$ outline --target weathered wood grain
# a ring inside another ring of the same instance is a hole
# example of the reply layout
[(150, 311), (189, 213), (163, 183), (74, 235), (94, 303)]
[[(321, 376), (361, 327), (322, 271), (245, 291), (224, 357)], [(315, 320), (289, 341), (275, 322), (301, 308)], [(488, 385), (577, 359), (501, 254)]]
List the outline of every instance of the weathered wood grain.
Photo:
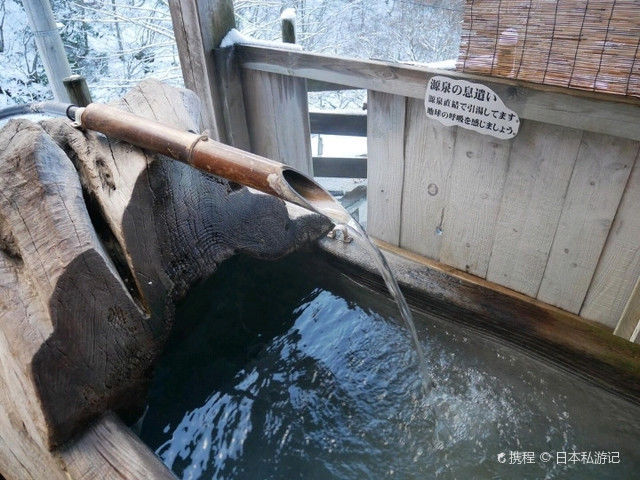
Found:
[(405, 164), (404, 147), (406, 97), (370, 91), (368, 91), (368, 127), (367, 204), (368, 208), (367, 229), (368, 233), (393, 244), (398, 245), (400, 241), (401, 206)]
[(115, 414), (109, 412), (92, 424), (85, 433), (68, 447), (57, 452), (67, 474), (74, 480), (112, 479), (117, 480), (173, 480), (177, 478), (141, 440), (131, 432)]
[(445, 209), (450, 185), (449, 186), (457, 128), (444, 126), (438, 122), (427, 118), (423, 101), (415, 99), (407, 99), (407, 119), (405, 139), (405, 162), (404, 185), (402, 203), (402, 216), (400, 246), (434, 259), (439, 259), (442, 240), (442, 229)]
[[(0, 240), (2, 244), (0, 250), (0, 304), (4, 312), (1, 316), (3, 322), (0, 331), (0, 433), (0, 475), (4, 475), (6, 479), (41, 478), (44, 471), (51, 480), (67, 480), (54, 458), (49, 454), (42, 429), (45, 422), (28, 366), (29, 359), (36, 352), (39, 345), (50, 335), (52, 328), (50, 324), (37, 321), (47, 317), (46, 308), (37, 293), (30, 285), (22, 270), (18, 250), (4, 223), (4, 218), (0, 215)], [(22, 315), (9, 315), (6, 311), (9, 305), (21, 305)], [(23, 341), (16, 341), (22, 337)]]
[(241, 67), (247, 70), (254, 70), (288, 75), (410, 97), (424, 99), (428, 79), (434, 75), (443, 75), (482, 83), (490, 87), (500, 96), (507, 106), (516, 112), (522, 118), (572, 128), (640, 140), (640, 99), (587, 92), (520, 81), (460, 73), (447, 70), (443, 71), (422, 67), (386, 62), (347, 58), (300, 51), (285, 51), (280, 49), (260, 46), (239, 46)]
[(305, 80), (271, 73), (243, 71), (243, 86), (248, 127), (252, 150), (255, 153), (291, 166), (306, 174), (312, 175), (313, 169), (311, 154), (310, 132), (306, 86)]
[(537, 298), (575, 313), (579, 312), (588, 289), (611, 226), (630, 172), (638, 152), (638, 142), (608, 136), (592, 134), (583, 136), (574, 170), (571, 178), (561, 216)]
[[(21, 436), (20, 440), (39, 445), (45, 452), (78, 431), (81, 422), (98, 413), (106, 404), (117, 408), (132, 407), (141, 400), (140, 389), (147, 381), (144, 369), (148, 368), (153, 354), (151, 328), (140, 328), (148, 319), (129, 294), (114, 264), (95, 231), (84, 202), (81, 186), (74, 166), (62, 150), (42, 128), (26, 120), (8, 124), (1, 141), (8, 141), (0, 162), (2, 193), (0, 197), (0, 214), (3, 226), (3, 248), (2, 288), (4, 300), (2, 312), (2, 332), (9, 350), (1, 351), (5, 365), (3, 378), (11, 395), (3, 407), (21, 413), (12, 422), (27, 434), (1, 431), (0, 437)], [(9, 446), (11, 450), (0, 452), (5, 459), (21, 454)], [(42, 479), (43, 472), (30, 471), (29, 475)], [(19, 478), (30, 478), (24, 473)], [(49, 463), (41, 458), (39, 463)]]
[[(112, 141), (96, 133), (77, 130), (66, 120), (60, 119), (34, 124), (26, 120), (9, 122), (0, 133), (0, 427), (0, 473), (13, 478), (58, 478), (63, 465), (52, 461), (51, 449), (82, 433), (89, 421), (110, 410), (132, 414), (142, 406), (151, 367), (171, 327), (174, 304), (196, 282), (214, 273), (220, 262), (239, 252), (263, 258), (276, 258), (327, 232), (330, 222), (310, 213), (291, 218), (283, 201), (249, 191), (166, 158), (155, 157), (122, 142)], [(156, 81), (146, 81), (117, 103), (118, 107), (181, 129), (199, 129), (200, 104), (192, 92), (167, 87)], [(81, 465), (98, 465), (100, 478), (118, 478), (117, 464), (97, 455), (95, 449), (78, 447), (86, 457)], [(123, 454), (119, 458), (126, 463), (136, 460)]]
[(586, 318), (600, 321), (612, 327), (616, 327), (634, 287), (636, 279), (640, 277), (640, 163), (636, 157), (634, 168), (631, 173), (601, 256), (583, 305), (580, 314)]
[(494, 241), (487, 275), (487, 279), (534, 297), (538, 292), (561, 213), (565, 195), (576, 159), (582, 135), (581, 131), (536, 122), (524, 121), (518, 135), (514, 140), (509, 159), (509, 167), (495, 233)]
[(483, 278), (486, 276), (495, 234), (495, 228), (507, 172), (510, 143), (460, 128), (457, 133), (450, 176), (447, 201), (444, 213), (440, 261)]
[(201, 123), (208, 129), (212, 138), (226, 142), (226, 133), (224, 129), (224, 119), (213, 54), (214, 49), (218, 47), (222, 38), (230, 29), (235, 27), (235, 19), (233, 13), (233, 5), (231, 0), (219, 0), (203, 2), (195, 0), (169, 0), (169, 5), (180, 61), (185, 86), (195, 92), (203, 103)]
[(227, 142), (230, 145), (245, 150), (250, 150), (250, 143), (245, 111), (244, 98), (241, 75), (234, 46), (229, 47), (217, 48), (214, 52), (215, 64), (217, 71), (218, 88), (221, 98), (221, 106), (223, 113)]

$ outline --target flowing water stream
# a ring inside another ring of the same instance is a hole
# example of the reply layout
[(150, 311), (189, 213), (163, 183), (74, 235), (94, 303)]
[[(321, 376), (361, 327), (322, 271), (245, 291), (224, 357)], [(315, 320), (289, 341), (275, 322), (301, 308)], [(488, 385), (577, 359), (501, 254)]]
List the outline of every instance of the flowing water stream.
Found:
[(363, 228), (334, 197), (321, 186), (311, 179), (293, 170), (284, 169), (283, 178), (289, 187), (316, 211), (330, 219), (339, 228), (351, 229), (355, 236), (365, 247), (398, 307), (402, 319), (409, 331), (417, 356), (417, 364), (422, 380), (424, 393), (428, 394), (433, 385), (426, 370), (425, 355), (418, 338), (414, 320), (410, 309), (393, 273), (380, 249), (376, 246)]
[(356, 234), (356, 238), (362, 241), (378, 270), (397, 305), (403, 320), (410, 333), (411, 337), (416, 353), (418, 368), (422, 381), (424, 392), (427, 395), (432, 387), (432, 382), (429, 376), (426, 366), (426, 357), (418, 337), (413, 316), (404, 296), (399, 287), (398, 283), (381, 251), (372, 241), (358, 222), (352, 218), (347, 224)]

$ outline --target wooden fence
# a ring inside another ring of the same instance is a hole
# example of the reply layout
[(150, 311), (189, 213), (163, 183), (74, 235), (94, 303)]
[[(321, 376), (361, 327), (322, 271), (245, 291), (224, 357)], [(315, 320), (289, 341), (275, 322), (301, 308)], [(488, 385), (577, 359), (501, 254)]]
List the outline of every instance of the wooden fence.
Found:
[[(640, 110), (638, 101), (533, 84), (374, 61), (358, 60), (257, 46), (236, 46), (242, 77), (252, 149), (312, 173), (305, 79), (368, 89), (368, 232), (375, 237), (607, 325), (628, 338), (636, 335), (640, 308), (640, 288), (635, 284), (640, 276), (640, 165), (636, 165), (640, 147)], [(485, 83), (499, 94), (506, 104), (523, 118), (520, 134), (512, 140), (504, 141), (456, 127), (446, 127), (426, 117), (424, 99), (428, 79), (436, 73)]]

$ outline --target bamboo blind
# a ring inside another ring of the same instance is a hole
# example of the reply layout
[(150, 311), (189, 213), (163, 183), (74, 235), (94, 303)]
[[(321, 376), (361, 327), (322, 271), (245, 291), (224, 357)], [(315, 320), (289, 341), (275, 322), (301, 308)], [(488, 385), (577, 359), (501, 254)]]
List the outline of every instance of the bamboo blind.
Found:
[(462, 40), (457, 65), (458, 70), (593, 91), (640, 97), (640, 0), (466, 0), (463, 24)]

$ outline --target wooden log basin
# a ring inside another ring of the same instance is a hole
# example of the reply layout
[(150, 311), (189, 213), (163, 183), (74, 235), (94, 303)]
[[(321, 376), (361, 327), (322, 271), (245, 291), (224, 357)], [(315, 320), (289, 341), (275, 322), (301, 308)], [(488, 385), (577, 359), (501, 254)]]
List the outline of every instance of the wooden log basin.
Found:
[[(11, 120), (0, 132), (0, 445), (0, 475), (8, 479), (175, 478), (128, 429), (119, 417), (129, 421), (141, 413), (153, 363), (171, 328), (175, 303), (197, 282), (213, 274), (221, 262), (237, 253), (274, 260), (325, 234), (332, 225), (325, 219), (271, 197), (205, 174), (190, 167), (91, 132), (76, 129), (65, 119), (52, 119), (35, 124), (27, 120)], [(185, 130), (202, 131), (202, 114), (195, 93), (146, 80), (116, 103), (116, 107)]]
[[(278, 200), (92, 132), (77, 130), (65, 119), (34, 122), (13, 119), (0, 132), (0, 420), (0, 479), (168, 479), (177, 478), (127, 426), (141, 414), (154, 365), (172, 328), (176, 304), (196, 284), (215, 273), (220, 264), (238, 253), (271, 261), (313, 243), (308, 253), (323, 255), (358, 282), (381, 292), (384, 286), (359, 245), (321, 238), (332, 228), (328, 220)], [(609, 329), (485, 281), (387, 245), (382, 245), (411, 305), (472, 328), (477, 334), (495, 336), (640, 404), (640, 346), (614, 336)], [(114, 105), (118, 108), (183, 129), (200, 132), (204, 120), (195, 94), (154, 81), (144, 81)]]

